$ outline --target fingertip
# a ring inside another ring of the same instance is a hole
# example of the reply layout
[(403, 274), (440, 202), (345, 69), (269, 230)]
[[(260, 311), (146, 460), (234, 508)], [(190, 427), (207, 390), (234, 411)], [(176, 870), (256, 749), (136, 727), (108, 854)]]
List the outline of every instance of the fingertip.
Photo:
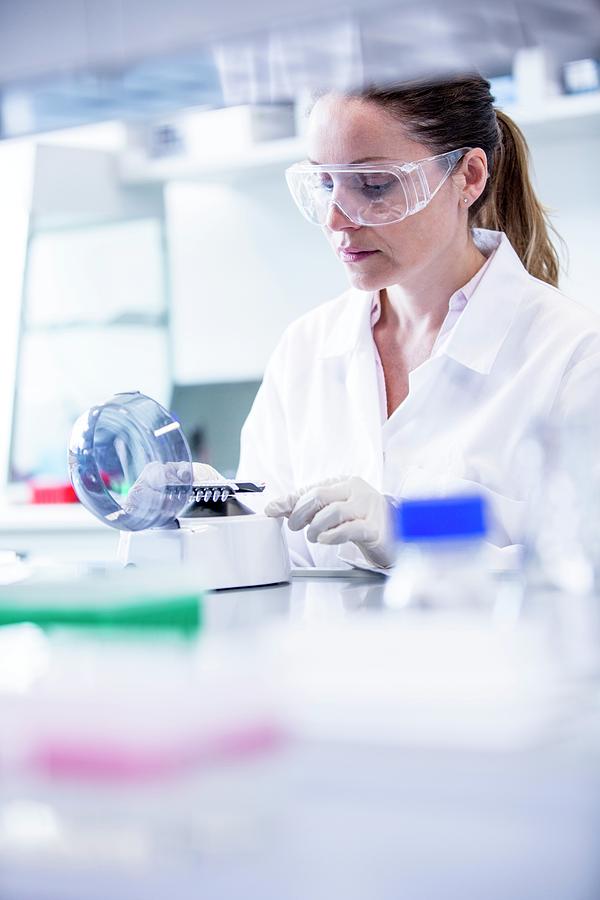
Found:
[(276, 500), (268, 502), (264, 509), (264, 514), (270, 517), (277, 518), (289, 518), (293, 509), (293, 504), (291, 504), (287, 501)]
[(303, 516), (296, 515), (294, 511), (289, 515), (288, 524), (289, 529), (294, 532), (298, 532), (303, 530), (309, 522), (310, 520), (307, 521), (305, 517)]
[(192, 473), (189, 466), (185, 464), (181, 464), (176, 471), (176, 476), (181, 483), (191, 483), (192, 479)]

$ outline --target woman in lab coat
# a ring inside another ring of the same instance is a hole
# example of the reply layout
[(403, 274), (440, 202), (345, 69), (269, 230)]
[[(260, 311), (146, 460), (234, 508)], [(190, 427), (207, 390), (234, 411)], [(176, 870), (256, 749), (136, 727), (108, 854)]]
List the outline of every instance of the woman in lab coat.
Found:
[(319, 225), (346, 270), (351, 286), (342, 296), (313, 310), (289, 326), (274, 352), (242, 434), (239, 478), (266, 481), (266, 514), (286, 517), (292, 561), (295, 565), (389, 567), (394, 559), (390, 510), (403, 497), (477, 489), (490, 503), (494, 525), (491, 541), (501, 549), (519, 543), (527, 492), (518, 475), (518, 451), (535, 420), (575, 415), (592, 403), (600, 383), (600, 319), (557, 291), (558, 260), (548, 235), (548, 223), (529, 181), (526, 142), (514, 122), (494, 108), (488, 82), (475, 75), (442, 83), (319, 97), (311, 112), (308, 135), (310, 162), (288, 171), (288, 183), (303, 214)]

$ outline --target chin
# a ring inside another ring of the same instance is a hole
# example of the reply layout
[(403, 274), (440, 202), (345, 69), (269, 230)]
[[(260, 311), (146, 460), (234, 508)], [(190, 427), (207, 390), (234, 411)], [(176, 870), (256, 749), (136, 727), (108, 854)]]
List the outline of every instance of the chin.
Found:
[(351, 271), (347, 274), (352, 287), (358, 290), (368, 292), (373, 292), (384, 289), (394, 283), (392, 279), (384, 277), (380, 274), (364, 272)]

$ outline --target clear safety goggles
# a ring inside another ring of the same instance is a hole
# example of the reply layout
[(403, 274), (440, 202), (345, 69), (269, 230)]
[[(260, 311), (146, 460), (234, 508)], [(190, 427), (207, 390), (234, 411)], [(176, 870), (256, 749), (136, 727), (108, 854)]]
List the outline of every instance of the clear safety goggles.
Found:
[(366, 226), (381, 226), (395, 223), (422, 210), (438, 192), (458, 162), (472, 148), (462, 148), (412, 162), (387, 161), (383, 163), (334, 165), (303, 163), (292, 165), (285, 173), (288, 186), (296, 204), (307, 220), (315, 224), (325, 225), (333, 204), (354, 224)]

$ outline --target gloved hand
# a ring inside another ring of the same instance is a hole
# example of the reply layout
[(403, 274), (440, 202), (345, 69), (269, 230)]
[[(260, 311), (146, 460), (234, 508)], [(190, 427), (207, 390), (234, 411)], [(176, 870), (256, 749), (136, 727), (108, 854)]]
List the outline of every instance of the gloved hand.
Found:
[(146, 465), (129, 491), (124, 506), (126, 512), (134, 514), (142, 512), (160, 502), (165, 506), (164, 489), (166, 485), (184, 485), (193, 483), (200, 484), (225, 482), (226, 480), (218, 471), (208, 464), (193, 462), (191, 474), (189, 465), (185, 463), (167, 462), (168, 463), (153, 462)]
[(290, 530), (299, 531), (308, 526), (307, 539), (313, 543), (335, 545), (351, 541), (359, 548), (367, 560), (375, 566), (387, 568), (393, 565), (395, 556), (392, 521), (393, 509), (385, 496), (359, 477), (328, 479), (272, 501), (265, 508), (265, 514), (272, 517), (283, 516), (288, 517)]

